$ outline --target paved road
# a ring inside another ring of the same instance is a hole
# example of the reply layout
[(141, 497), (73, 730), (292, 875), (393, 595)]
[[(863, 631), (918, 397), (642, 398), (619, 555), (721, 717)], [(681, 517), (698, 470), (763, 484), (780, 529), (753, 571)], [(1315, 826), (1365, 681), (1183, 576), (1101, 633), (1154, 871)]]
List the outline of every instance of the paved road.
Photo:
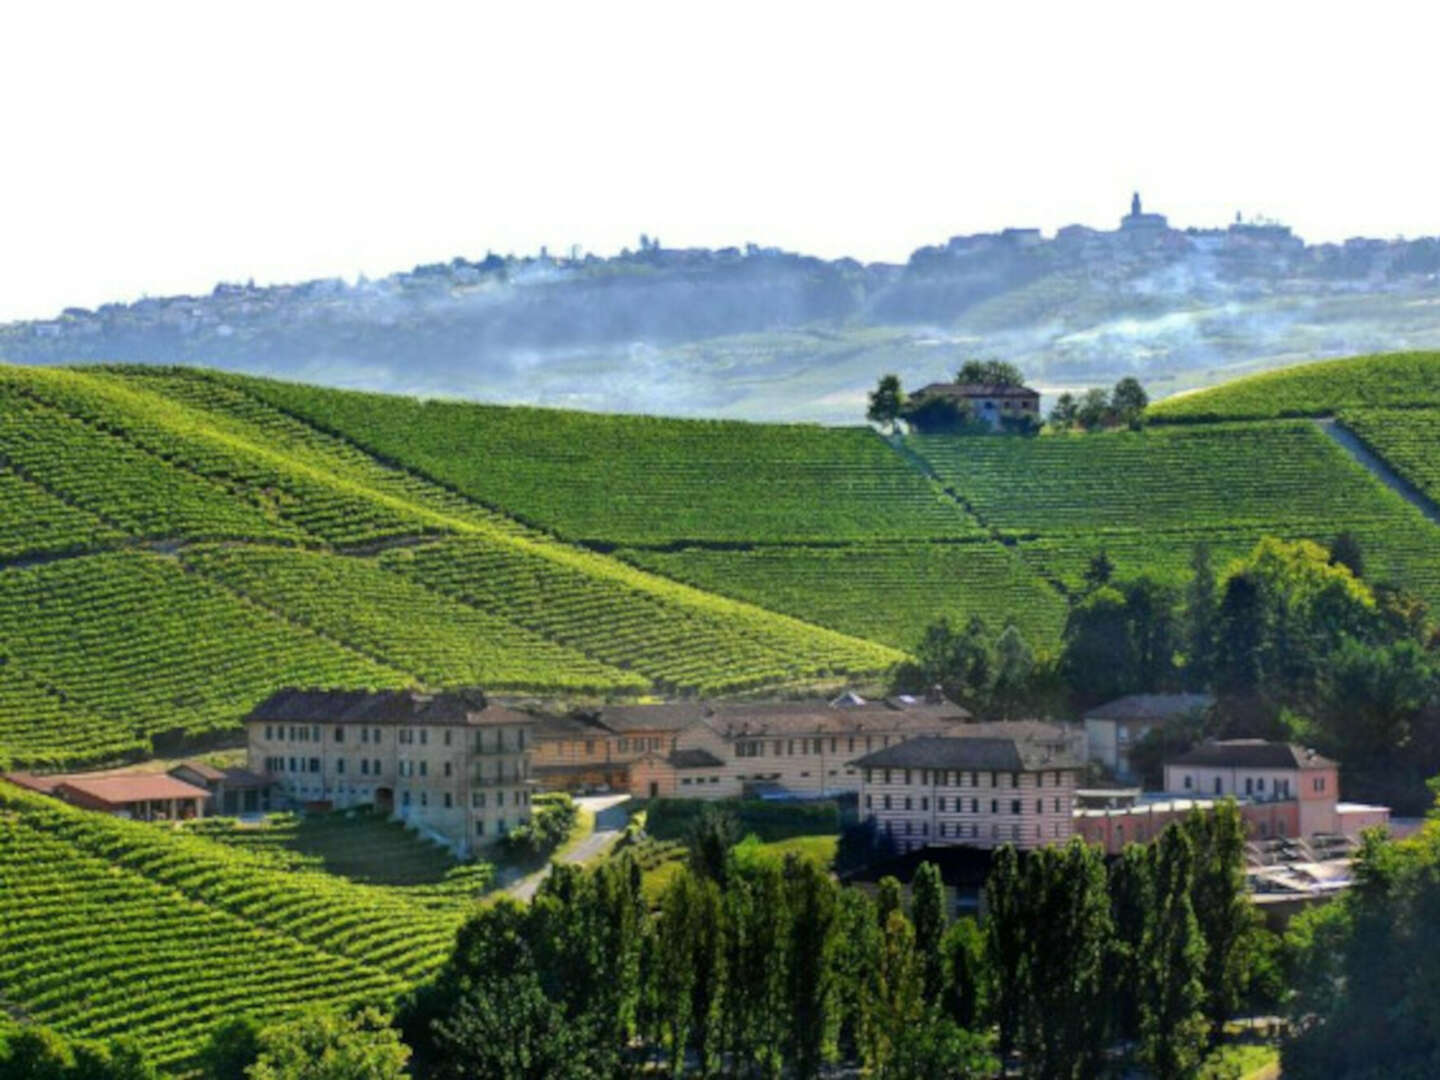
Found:
[(1360, 464), (1393, 490), (1415, 506), (1433, 523), (1440, 524), (1440, 509), (1433, 501), (1396, 473), (1355, 435), (1333, 418), (1316, 420), (1317, 425)]
[[(585, 863), (604, 854), (619, 837), (629, 818), (619, 805), (628, 799), (628, 794), (582, 797), (575, 800), (580, 806), (594, 812), (594, 830), (556, 861), (565, 863)], [(540, 884), (550, 872), (551, 864), (547, 863), (545, 867), (508, 886), (506, 892), (525, 903), (532, 899)]]

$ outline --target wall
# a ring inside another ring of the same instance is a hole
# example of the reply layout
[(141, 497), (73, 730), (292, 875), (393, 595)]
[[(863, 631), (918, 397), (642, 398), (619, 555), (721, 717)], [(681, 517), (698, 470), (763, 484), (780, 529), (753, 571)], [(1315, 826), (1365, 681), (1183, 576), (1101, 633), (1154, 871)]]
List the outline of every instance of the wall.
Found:
[[(1078, 773), (1072, 770), (1019, 773), (1017, 787), (1012, 772), (894, 769), (870, 769), (870, 779), (861, 783), (860, 816), (872, 818), (893, 836), (902, 851), (929, 845), (961, 844), (978, 847), (994, 847), (1009, 843), (1025, 849), (1068, 841), (1074, 830), (1073, 806)], [(1020, 814), (1012, 812), (1012, 802), (1018, 798)]]

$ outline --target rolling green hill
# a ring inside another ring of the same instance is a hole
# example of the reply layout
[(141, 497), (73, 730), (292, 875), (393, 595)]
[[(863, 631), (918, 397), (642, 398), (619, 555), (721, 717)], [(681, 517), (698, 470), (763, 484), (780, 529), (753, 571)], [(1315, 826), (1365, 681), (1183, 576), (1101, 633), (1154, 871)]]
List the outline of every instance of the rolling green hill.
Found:
[(157, 733), (224, 731), (277, 685), (483, 685), (497, 692), (598, 696), (721, 694), (877, 681), (937, 616), (1016, 623), (1037, 649), (1054, 649), (1089, 559), (1103, 547), (1124, 575), (1145, 572), (1183, 582), (1195, 543), (1207, 543), (1218, 562), (1247, 551), (1261, 535), (1327, 540), (1343, 529), (1360, 537), (1371, 577), (1412, 588), (1440, 609), (1438, 529), (1311, 421), (1280, 414), (1336, 415), (1420, 491), (1436, 491), (1440, 356), (1408, 354), (1309, 365), (1163, 403), (1145, 431), (1031, 438), (881, 438), (869, 429), (678, 420), (418, 401), (179, 368), (0, 369), (0, 763), (82, 763), (144, 753)]
[(1440, 407), (1440, 353), (1418, 352), (1349, 358), (1297, 366), (1238, 379), (1209, 389), (1180, 395), (1165, 400), (1150, 408), (1148, 415), (1154, 422), (1187, 422), (1235, 419), (1265, 419), (1330, 415), (1349, 408), (1389, 408)]
[(76, 809), (0, 781), (0, 924), (5, 927), (5, 963), (0, 966), (0, 1001), (20, 1016), (81, 1039), (133, 1035), (153, 1060), (169, 1069), (185, 1065), (215, 1024), (234, 1016), (283, 1017), (308, 1004), (390, 1000), (440, 963), (468, 907), (462, 896), (440, 906), (426, 889), (414, 898), (403, 888), (360, 884), (300, 865), (286, 865), (270, 854)]

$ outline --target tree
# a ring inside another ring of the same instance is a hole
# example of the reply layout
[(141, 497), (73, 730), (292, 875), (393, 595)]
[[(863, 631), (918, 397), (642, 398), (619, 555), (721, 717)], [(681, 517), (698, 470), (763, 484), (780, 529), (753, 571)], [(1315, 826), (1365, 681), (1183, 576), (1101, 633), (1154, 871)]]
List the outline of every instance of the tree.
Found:
[(1148, 403), (1148, 396), (1138, 380), (1133, 377), (1128, 376), (1119, 380), (1112, 391), (1111, 406), (1119, 422), (1133, 426), (1138, 425)]
[(957, 631), (945, 616), (929, 626), (915, 651), (917, 663), (912, 675), (921, 685), (911, 689), (926, 689), (939, 685), (949, 697), (963, 701), (979, 712), (986, 707), (991, 689), (994, 665), (993, 651), (985, 621), (977, 615), (970, 618), (963, 629)]
[(887, 924), (891, 913), (902, 909), (902, 885), (898, 879), (887, 874), (878, 881), (875, 908), (877, 923), (882, 928)]
[(581, 1080), (590, 1074), (581, 1067), (584, 1059), (578, 1033), (565, 1019), (562, 1009), (546, 997), (533, 971), (513, 974), (501, 972), (465, 994), (448, 1014), (433, 1024), (434, 1062), (421, 1075), (436, 1080), (465, 1080), (480, 1076), (500, 1080)]
[(889, 1077), (897, 1055), (897, 1045), (906, 1030), (917, 1023), (925, 1012), (921, 972), (916, 954), (913, 925), (900, 911), (891, 911), (881, 931), (879, 949), (872, 973), (867, 1001), (868, 1011), (862, 1058), (867, 1072), (878, 1077)]
[(946, 927), (946, 907), (945, 890), (939, 869), (934, 863), (922, 862), (911, 881), (911, 917), (915, 934), (915, 946), (921, 960), (923, 997), (928, 1006), (939, 1002), (944, 985), (944, 958), (942, 943)]
[(1030, 695), (1036, 668), (1035, 654), (1015, 623), (1008, 623), (995, 642), (995, 676), (990, 696), (995, 714), (1001, 719), (1010, 719), (1019, 713)]
[(27, 1026), (8, 1034), (0, 1045), (0, 1080), (73, 1080), (74, 1055), (70, 1047), (58, 1034), (48, 1028)]
[(1111, 407), (1108, 395), (1103, 389), (1091, 388), (1082, 395), (1076, 407), (1075, 420), (1087, 431), (1096, 431), (1110, 423)]
[(1191, 563), (1192, 576), (1186, 591), (1185, 610), (1185, 675), (1187, 686), (1194, 691), (1209, 686), (1214, 673), (1218, 612), (1216, 580), (1208, 545), (1198, 542), (1192, 550)]
[(1010, 363), (996, 360), (968, 360), (963, 363), (955, 379), (956, 384), (984, 384), (1010, 386), (1023, 386), (1025, 377), (1018, 367)]
[(1155, 908), (1153, 863), (1149, 848), (1130, 842), (1109, 868), (1109, 892), (1111, 904), (1112, 933), (1107, 961), (1108, 982), (1112, 989), (1113, 1026), (1115, 1034), (1128, 1041), (1138, 1040), (1141, 1034), (1141, 988), (1144, 980), (1145, 936)]
[(891, 1058), (880, 1075), (889, 1080), (979, 1080), (997, 1075), (1001, 1064), (990, 1051), (990, 1039), (962, 1028), (933, 1010), (928, 1010), (917, 1020), (900, 1031), (894, 1045)]
[(264, 1028), (259, 1034), (259, 1055), (248, 1072), (249, 1080), (403, 1080), (410, 1053), (386, 1017), (374, 1009), (365, 1009), (348, 1016), (325, 1011), (314, 1010), (294, 1020)]
[(1109, 584), (1113, 578), (1115, 570), (1115, 565), (1104, 548), (1100, 548), (1090, 559), (1084, 574), (1084, 580), (1088, 589), (1092, 590), (1097, 589)]
[(876, 389), (869, 395), (869, 407), (866, 414), (869, 421), (881, 425), (893, 434), (905, 403), (899, 377), (893, 374), (888, 374), (881, 377)]
[(1332, 565), (1341, 565), (1349, 569), (1355, 578), (1364, 578), (1364, 556), (1358, 539), (1351, 531), (1342, 531), (1333, 540), (1329, 549), (1329, 560)]
[(1083, 703), (1092, 704), (1117, 697), (1126, 692), (1135, 684), (1134, 655), (1129, 617), (1124, 596), (1113, 588), (1102, 586), (1070, 610), (1063, 633), (1059, 669), (1073, 692)]
[(1239, 1005), (1245, 992), (1251, 946), (1257, 931), (1257, 913), (1247, 894), (1245, 876), (1246, 824), (1233, 800), (1227, 800), (1208, 812), (1192, 811), (1183, 824), (1193, 852), (1192, 906), (1207, 950), (1202, 982), (1205, 988), (1205, 1009), (1216, 1038)]
[(945, 965), (945, 979), (942, 1009), (960, 1028), (973, 1031), (980, 1026), (985, 1009), (984, 937), (973, 917), (962, 917), (950, 925), (941, 944)]
[(260, 1051), (259, 1034), (261, 1025), (251, 1017), (239, 1016), (227, 1020), (214, 1029), (198, 1057), (198, 1064), (205, 1080), (247, 1080), (247, 1070), (255, 1061)]
[(1204, 997), (1205, 944), (1191, 900), (1193, 854), (1189, 838), (1179, 825), (1169, 825), (1149, 851), (1155, 863), (1155, 908), (1142, 946), (1141, 1019), (1141, 1059), (1162, 1080), (1188, 1076), (1202, 1059), (1208, 1027), (1203, 1010)]
[(1068, 430), (1074, 426), (1078, 415), (1078, 404), (1073, 394), (1067, 391), (1062, 393), (1058, 396), (1049, 416), (1049, 423), (1060, 430)]
[(689, 865), (696, 874), (714, 881), (723, 888), (727, 880), (730, 850), (740, 840), (738, 823), (733, 814), (707, 803), (688, 834)]
[(901, 410), (899, 415), (917, 431), (924, 433), (953, 433), (961, 431), (974, 419), (968, 402), (940, 395), (925, 395), (912, 402), (908, 402)]
[(1177, 610), (1179, 598), (1174, 588), (1143, 575), (1123, 586), (1133, 660), (1134, 688), (1145, 693), (1171, 689), (1176, 671), (1175, 658), (1180, 642), (1180, 631)]
[(789, 1061), (795, 1077), (807, 1080), (818, 1075), (827, 1049), (833, 1047), (839, 1024), (839, 1014), (836, 1008), (833, 959), (836, 947), (836, 891), (826, 873), (810, 860), (791, 858), (785, 864), (786, 905), (790, 919), (787, 936), (785, 1008)]
[(984, 924), (985, 994), (990, 1020), (998, 1027), (998, 1047), (1002, 1057), (1010, 1053), (1016, 1044), (1029, 973), (1027, 963), (1027, 931), (1018, 855), (1013, 846), (1005, 845), (996, 852), (984, 889), (985, 906), (988, 916)]

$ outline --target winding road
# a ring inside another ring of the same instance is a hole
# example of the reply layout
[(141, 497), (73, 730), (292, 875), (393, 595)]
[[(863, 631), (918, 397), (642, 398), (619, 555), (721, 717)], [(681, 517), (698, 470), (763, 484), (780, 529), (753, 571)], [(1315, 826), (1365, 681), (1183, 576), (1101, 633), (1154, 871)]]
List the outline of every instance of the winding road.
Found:
[(604, 855), (617, 840), (627, 824), (628, 816), (620, 806), (630, 797), (626, 794), (582, 797), (576, 799), (576, 804), (594, 813), (594, 828), (588, 835), (544, 867), (508, 886), (504, 892), (524, 902), (530, 901), (556, 861), (569, 864), (583, 864)]

